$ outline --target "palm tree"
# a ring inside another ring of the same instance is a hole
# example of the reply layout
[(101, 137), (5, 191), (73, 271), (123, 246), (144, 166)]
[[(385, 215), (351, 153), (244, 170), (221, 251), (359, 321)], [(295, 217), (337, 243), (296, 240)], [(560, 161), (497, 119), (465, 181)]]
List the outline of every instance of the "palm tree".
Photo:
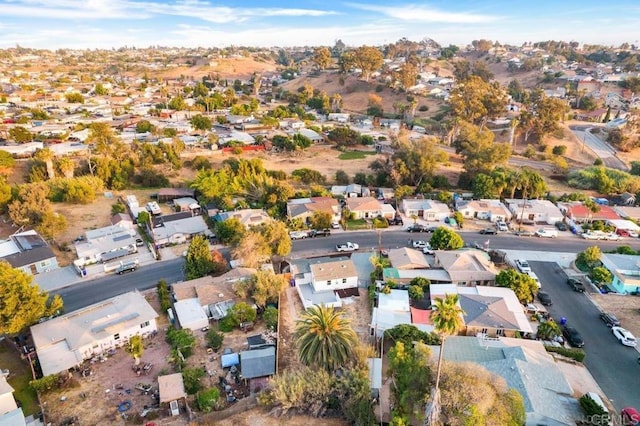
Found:
[(48, 148), (44, 148), (39, 150), (34, 154), (36, 159), (45, 163), (48, 179), (55, 179), (55, 169), (53, 164), (54, 154), (52, 150)]
[[(431, 319), (436, 331), (441, 336), (441, 342), (437, 367), (436, 381), (434, 391), (432, 407), (439, 403), (439, 384), (444, 347), (447, 336), (457, 334), (460, 329), (464, 326), (464, 322), (463, 318), (464, 312), (459, 305), (459, 296), (456, 294), (447, 294), (444, 299), (440, 298), (435, 298), (435, 303), (431, 315)], [(431, 415), (434, 417), (439, 410), (431, 409)], [(434, 422), (429, 423), (434, 425)]]
[(294, 336), (298, 350), (298, 354), (302, 363), (306, 365), (312, 365), (323, 368), (328, 371), (332, 371), (342, 366), (351, 359), (353, 349), (357, 343), (357, 336), (351, 327), (350, 322), (332, 307), (321, 305), (308, 308), (297, 322)]
[(58, 162), (58, 167), (60, 171), (61, 171), (65, 178), (73, 178), (75, 166), (75, 164), (71, 158), (67, 157), (62, 157)]

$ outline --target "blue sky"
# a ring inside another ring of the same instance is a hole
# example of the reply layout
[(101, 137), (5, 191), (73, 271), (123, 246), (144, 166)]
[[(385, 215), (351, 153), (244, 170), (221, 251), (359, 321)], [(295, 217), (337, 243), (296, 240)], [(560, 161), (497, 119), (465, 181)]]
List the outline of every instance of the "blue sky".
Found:
[(231, 0), (225, 1), (203, 0), (0, 0), (0, 48), (16, 46), (43, 48), (106, 48), (126, 46), (146, 47), (151, 45), (197, 47), (222, 47), (231, 45), (268, 46), (333, 45), (338, 38), (350, 46), (391, 43), (403, 37), (417, 41), (427, 36), (444, 45), (451, 44), (465, 45), (476, 39), (484, 38), (512, 44), (553, 39), (598, 44), (617, 45), (624, 42), (640, 44), (640, 0), (617, 0), (612, 1), (576, 0), (439, 0), (406, 2), (374, 0), (359, 1), (311, 0)]

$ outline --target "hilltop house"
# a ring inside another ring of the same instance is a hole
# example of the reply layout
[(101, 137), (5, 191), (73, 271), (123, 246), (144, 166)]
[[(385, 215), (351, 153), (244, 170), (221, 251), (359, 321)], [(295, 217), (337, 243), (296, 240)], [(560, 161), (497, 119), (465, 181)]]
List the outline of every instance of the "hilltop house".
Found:
[(139, 292), (133, 291), (103, 301), (32, 326), (31, 332), (42, 371), (45, 376), (65, 371), (80, 364), (85, 360), (104, 353), (110, 349), (125, 346), (133, 335), (140, 335), (144, 338), (157, 330), (156, 320), (157, 313)]

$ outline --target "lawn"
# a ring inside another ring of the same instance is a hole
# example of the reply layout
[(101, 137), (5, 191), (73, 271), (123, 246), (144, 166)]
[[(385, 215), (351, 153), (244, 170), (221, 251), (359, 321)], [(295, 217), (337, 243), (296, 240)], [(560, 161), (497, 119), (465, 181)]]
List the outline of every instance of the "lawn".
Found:
[(37, 398), (36, 392), (29, 387), (29, 382), (32, 378), (31, 371), (27, 363), (21, 359), (17, 351), (11, 347), (11, 343), (6, 340), (0, 343), (0, 366), (4, 369), (8, 369), (10, 373), (8, 380), (9, 384), (13, 387), (15, 399), (19, 401), (25, 415), (35, 414), (40, 411)]
[(364, 159), (368, 156), (375, 155), (378, 153), (374, 151), (346, 151), (341, 153), (338, 157), (338, 159), (343, 160), (359, 160)]
[(351, 220), (347, 220), (346, 223), (346, 229), (349, 230), (370, 229), (370, 227), (368, 223), (363, 219), (353, 219)]

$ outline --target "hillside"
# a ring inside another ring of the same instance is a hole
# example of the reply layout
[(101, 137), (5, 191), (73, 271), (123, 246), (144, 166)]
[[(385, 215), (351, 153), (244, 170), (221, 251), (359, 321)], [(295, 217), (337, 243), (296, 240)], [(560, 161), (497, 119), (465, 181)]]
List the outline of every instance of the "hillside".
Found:
[(276, 62), (260, 60), (251, 57), (241, 58), (223, 58), (213, 59), (207, 64), (191, 66), (176, 66), (159, 70), (138, 69), (128, 73), (132, 76), (141, 76), (146, 72), (150, 77), (154, 78), (171, 79), (183, 76), (187, 78), (200, 79), (204, 76), (218, 74), (223, 78), (230, 80), (240, 79), (241, 80), (246, 80), (250, 78), (254, 72), (261, 73), (271, 73), (276, 72), (277, 68)]

